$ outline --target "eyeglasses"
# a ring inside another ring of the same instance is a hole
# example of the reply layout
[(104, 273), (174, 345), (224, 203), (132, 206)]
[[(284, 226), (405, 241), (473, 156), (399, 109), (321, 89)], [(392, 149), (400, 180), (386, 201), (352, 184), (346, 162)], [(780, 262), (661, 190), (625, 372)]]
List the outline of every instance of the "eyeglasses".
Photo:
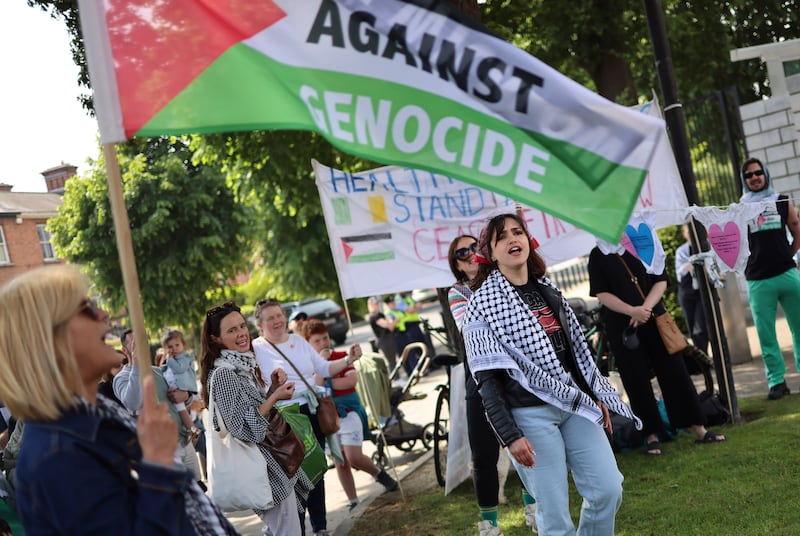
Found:
[(755, 176), (762, 176), (766, 173), (762, 170), (760, 169), (753, 171), (744, 173), (744, 179), (748, 179), (752, 178), (755, 174)]
[(468, 247), (460, 248), (455, 251), (455, 255), (456, 259), (461, 260), (466, 260), (469, 256), (477, 251), (478, 246), (478, 242), (474, 242)]
[(102, 312), (97, 303), (94, 299), (88, 298), (84, 298), (79, 306), (78, 313), (83, 314), (88, 317), (96, 321), (101, 319)]
[(206, 318), (210, 318), (215, 316), (221, 313), (241, 312), (240, 308), (232, 301), (228, 301), (219, 306), (216, 306), (208, 310), (206, 314)]

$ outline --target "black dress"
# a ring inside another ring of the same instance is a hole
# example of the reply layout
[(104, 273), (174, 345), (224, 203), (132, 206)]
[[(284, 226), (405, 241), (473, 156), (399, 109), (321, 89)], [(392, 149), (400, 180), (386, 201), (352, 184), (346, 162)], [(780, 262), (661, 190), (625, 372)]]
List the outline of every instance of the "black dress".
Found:
[[(650, 379), (652, 370), (658, 381), (671, 426), (680, 428), (692, 425), (706, 425), (705, 420), (694, 385), (681, 356), (669, 356), (652, 319), (638, 327), (640, 346), (637, 350), (625, 349), (622, 344), (622, 334), (629, 323), (630, 317), (604, 307), (601, 313), (616, 362), (616, 367), (619, 372), (634, 412), (643, 422), (644, 435), (659, 434), (664, 437), (665, 427), (660, 414)], [(604, 292), (611, 293), (630, 305), (641, 305), (644, 301), (618, 256), (604, 254), (597, 248), (593, 248), (589, 258), (590, 296)], [(648, 274), (643, 264), (627, 251), (622, 256), (646, 296), (655, 283), (668, 280), (665, 274), (656, 275)]]

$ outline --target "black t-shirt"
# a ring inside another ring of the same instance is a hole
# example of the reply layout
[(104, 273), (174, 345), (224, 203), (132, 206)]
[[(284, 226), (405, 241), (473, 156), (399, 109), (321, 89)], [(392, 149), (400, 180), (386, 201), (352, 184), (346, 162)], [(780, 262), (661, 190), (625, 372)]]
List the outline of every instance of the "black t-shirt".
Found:
[(531, 311), (533, 315), (541, 325), (551, 342), (558, 358), (567, 371), (571, 368), (567, 365), (566, 354), (567, 348), (566, 335), (555, 312), (551, 308), (538, 288), (535, 282), (529, 280), (526, 284), (518, 286), (514, 286), (523, 301)]
[[(596, 297), (599, 293), (606, 292), (611, 293), (626, 303), (633, 305), (640, 305), (644, 303), (644, 299), (635, 285), (631, 280), (630, 275), (616, 254), (605, 255), (596, 247), (590, 252), (588, 267), (590, 282), (590, 295)], [(648, 274), (644, 266), (636, 257), (625, 251), (622, 257), (630, 270), (636, 278), (645, 297), (655, 284), (661, 281), (667, 281), (668, 277), (663, 272), (658, 275)], [(629, 323), (630, 317), (603, 307), (602, 312), (603, 320), (610, 331), (621, 333)]]
[(387, 317), (382, 313), (379, 312), (375, 313), (370, 313), (368, 319), (374, 335), (379, 339), (386, 334), (389, 330), (386, 328), (379, 326), (377, 323), (379, 319), (384, 319)]
[(749, 240), (750, 254), (745, 271), (746, 280), (762, 280), (777, 276), (795, 267), (790, 245), (786, 233), (788, 213), (788, 197), (780, 194), (774, 207), (768, 207), (759, 215), (755, 231), (749, 231), (748, 236)]

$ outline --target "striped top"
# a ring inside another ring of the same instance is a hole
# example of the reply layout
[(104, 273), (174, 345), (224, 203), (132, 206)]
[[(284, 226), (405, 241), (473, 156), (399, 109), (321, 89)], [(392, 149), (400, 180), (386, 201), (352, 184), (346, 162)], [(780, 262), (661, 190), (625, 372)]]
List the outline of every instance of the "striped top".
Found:
[(464, 316), (466, 312), (469, 299), (473, 293), (469, 288), (459, 283), (455, 283), (448, 293), (448, 299), (450, 310), (460, 332), (462, 328)]

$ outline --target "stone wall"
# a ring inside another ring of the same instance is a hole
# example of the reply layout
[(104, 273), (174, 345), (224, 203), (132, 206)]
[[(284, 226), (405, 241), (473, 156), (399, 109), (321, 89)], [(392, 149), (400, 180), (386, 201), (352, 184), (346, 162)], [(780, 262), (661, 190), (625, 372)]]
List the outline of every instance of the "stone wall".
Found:
[(746, 144), (749, 156), (759, 158), (768, 166), (774, 188), (778, 191), (791, 196), (796, 203), (800, 200), (800, 74), (787, 78), (788, 93), (744, 105), (740, 109)]

